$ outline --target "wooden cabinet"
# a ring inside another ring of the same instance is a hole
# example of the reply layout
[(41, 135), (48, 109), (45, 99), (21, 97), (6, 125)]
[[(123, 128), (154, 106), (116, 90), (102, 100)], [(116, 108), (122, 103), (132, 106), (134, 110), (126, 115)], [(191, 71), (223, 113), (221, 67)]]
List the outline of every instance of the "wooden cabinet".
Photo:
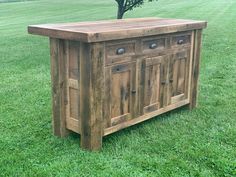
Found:
[(61, 137), (65, 136), (71, 131), (81, 134), (81, 147), (85, 149), (94, 150), (100, 149), (102, 144), (102, 137), (122, 129), (144, 121), (161, 114), (185, 105), (189, 105), (190, 110), (196, 106), (201, 42), (202, 29), (206, 27), (206, 22), (200, 21), (169, 19), (151, 18), (146, 18), (142, 19), (133, 19), (93, 22), (87, 22), (67, 24), (37, 25), (29, 26), (28, 31), (33, 34), (45, 35), (50, 37), (51, 59), (53, 126), (54, 134)]

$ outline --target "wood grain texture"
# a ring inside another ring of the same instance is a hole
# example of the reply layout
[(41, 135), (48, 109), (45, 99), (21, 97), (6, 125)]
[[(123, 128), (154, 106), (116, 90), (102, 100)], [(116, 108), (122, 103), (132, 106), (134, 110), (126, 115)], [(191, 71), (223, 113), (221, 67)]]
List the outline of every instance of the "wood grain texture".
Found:
[(192, 66), (191, 79), (190, 78), (191, 82), (190, 97), (190, 101), (189, 108), (191, 109), (195, 108), (197, 105), (198, 87), (199, 74), (200, 68), (200, 59), (201, 53), (202, 35), (202, 30), (195, 30), (194, 37), (194, 46), (193, 53)]
[(188, 80), (188, 86), (190, 86), (186, 89), (188, 89), (188, 97), (190, 103), (191, 89), (191, 85), (192, 73), (191, 75), (192, 71), (192, 68), (193, 64), (192, 66), (193, 60), (194, 47), (195, 39), (195, 32), (193, 29), (191, 37), (191, 48), (189, 49), (190, 51), (190, 58), (188, 72), (189, 77)]
[(69, 51), (69, 78), (72, 79), (79, 80), (80, 68), (77, 66), (79, 66), (80, 58), (80, 42), (74, 41), (70, 41), (69, 44), (68, 53)]
[(98, 150), (102, 147), (103, 121), (103, 101), (104, 95), (103, 97), (104, 83), (104, 43), (92, 43), (94, 44), (82, 43), (81, 48), (82, 55), (80, 64), (81, 72), (80, 78), (82, 87), (81, 88), (80, 106), (81, 118), (81, 148), (89, 150)]
[(65, 137), (68, 133), (68, 131), (66, 128), (66, 105), (68, 104), (67, 91), (67, 78), (66, 74), (67, 62), (68, 57), (67, 56), (67, 42), (66, 42), (62, 40), (50, 38), (50, 45), (51, 65), (51, 69), (52, 91), (52, 101), (53, 127), (53, 131), (54, 135), (61, 137)]
[(200, 21), (176, 19), (149, 18), (142, 18), (140, 19), (127, 19), (96, 22), (89, 22), (61, 24), (32, 25), (28, 27), (28, 32), (32, 34), (36, 34), (41, 35), (64, 39), (75, 40), (86, 42), (95, 42), (113, 40), (130, 38), (148, 36), (162, 34), (172, 33), (177, 32), (197, 29), (201, 29), (206, 27), (206, 21)]
[(70, 86), (69, 91), (69, 99), (70, 111), (69, 118), (71, 117), (75, 119), (78, 119), (79, 121), (80, 117), (80, 113), (78, 107), (79, 109), (79, 93), (78, 91), (80, 90), (72, 88)]

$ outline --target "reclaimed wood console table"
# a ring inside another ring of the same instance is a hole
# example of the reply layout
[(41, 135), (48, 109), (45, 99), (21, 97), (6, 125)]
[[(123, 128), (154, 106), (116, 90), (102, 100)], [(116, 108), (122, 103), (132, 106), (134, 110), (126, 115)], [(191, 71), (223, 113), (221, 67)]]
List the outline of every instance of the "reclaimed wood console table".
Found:
[(145, 18), (141, 19), (132, 19), (76, 23), (58, 24), (33, 25), (28, 27), (28, 33), (49, 36), (50, 40), (53, 117), (53, 126), (54, 134), (61, 137), (67, 136), (69, 130), (81, 134), (81, 147), (85, 149), (94, 150), (100, 149), (102, 145), (102, 137), (122, 129), (149, 119), (163, 113), (177, 108), (186, 105), (191, 109), (196, 106), (200, 54), (202, 30), (208, 24), (204, 21), (152, 18)]

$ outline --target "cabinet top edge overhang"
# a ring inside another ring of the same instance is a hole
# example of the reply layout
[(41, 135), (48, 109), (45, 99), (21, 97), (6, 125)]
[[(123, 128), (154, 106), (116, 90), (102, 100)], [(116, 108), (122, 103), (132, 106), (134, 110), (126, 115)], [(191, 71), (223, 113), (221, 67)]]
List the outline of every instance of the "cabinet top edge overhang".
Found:
[(28, 32), (31, 34), (41, 35), (50, 37), (55, 38), (73, 40), (85, 42), (97, 42), (129, 38), (140, 37), (171, 33), (206, 28), (208, 22), (204, 21), (200, 21), (181, 19), (153, 18), (129, 18), (131, 19), (111, 20), (96, 21), (84, 22), (72, 23), (50, 24), (32, 25), (28, 26)]

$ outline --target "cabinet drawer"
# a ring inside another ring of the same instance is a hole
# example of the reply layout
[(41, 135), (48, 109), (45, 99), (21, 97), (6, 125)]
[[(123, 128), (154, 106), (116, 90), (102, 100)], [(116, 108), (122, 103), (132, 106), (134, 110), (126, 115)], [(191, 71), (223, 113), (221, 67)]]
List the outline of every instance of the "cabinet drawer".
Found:
[(157, 38), (153, 37), (155, 38), (147, 38), (142, 40), (142, 49), (143, 53), (150, 53), (162, 50), (166, 48), (166, 38), (164, 37), (160, 38), (162, 37)]
[(175, 35), (171, 37), (171, 45), (174, 47), (176, 47), (184, 45), (190, 45), (191, 41), (191, 34), (189, 33), (185, 34), (187, 33), (183, 34), (181, 34)]
[(136, 45), (135, 40), (129, 40), (129, 41), (111, 42), (107, 43), (106, 46), (106, 65), (108, 65), (114, 63), (126, 62), (131, 60), (131, 56), (135, 55), (135, 47)]
[(187, 58), (190, 51), (188, 50), (181, 50), (175, 53), (174, 54), (174, 58), (172, 59), (186, 59)]

